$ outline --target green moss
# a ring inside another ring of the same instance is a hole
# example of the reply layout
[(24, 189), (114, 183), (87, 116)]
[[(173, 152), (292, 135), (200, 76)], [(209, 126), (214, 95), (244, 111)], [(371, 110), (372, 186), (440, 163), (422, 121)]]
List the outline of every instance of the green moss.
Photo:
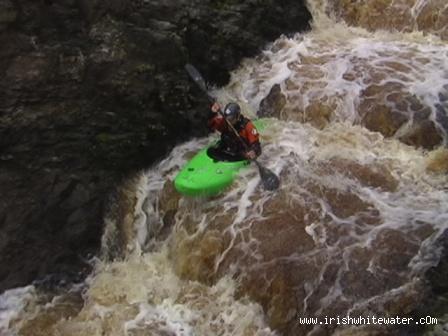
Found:
[(0, 24), (7, 23), (11, 23), (15, 21), (17, 17), (17, 13), (14, 11), (6, 11), (1, 13), (0, 14)]
[(97, 142), (102, 143), (107, 143), (112, 141), (113, 140), (113, 136), (111, 134), (105, 133), (101, 133), (96, 136), (96, 138)]
[(154, 72), (155, 68), (156, 67), (152, 64), (144, 63), (136, 66), (134, 71), (139, 74), (148, 72), (150, 73)]

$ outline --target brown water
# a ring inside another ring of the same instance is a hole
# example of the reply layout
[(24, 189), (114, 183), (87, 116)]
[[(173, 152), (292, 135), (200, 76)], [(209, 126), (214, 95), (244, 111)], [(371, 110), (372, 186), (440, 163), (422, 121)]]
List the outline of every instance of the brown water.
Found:
[[(388, 329), (383, 325), (352, 326), (298, 323), (301, 317), (365, 317), (406, 316), (416, 308), (427, 292), (421, 275), (440, 258), (434, 243), (448, 226), (448, 177), (447, 150), (437, 143), (446, 143), (448, 82), (447, 7), (446, 1), (333, 1), (309, 2), (315, 20), (312, 32), (291, 38), (281, 37), (256, 58), (246, 60), (233, 75), (230, 85), (216, 92), (223, 102), (236, 98), (243, 106), (246, 114), (252, 115), (274, 84), (279, 84), (283, 98), (278, 101), (276, 117), (263, 132), (263, 155), (259, 160), (281, 176), (281, 189), (274, 193), (263, 191), (255, 167), (244, 171), (230, 190), (212, 199), (189, 199), (178, 197), (170, 182), (182, 165), (211, 139), (198, 139), (177, 147), (163, 162), (128, 183), (116, 205), (119, 209), (107, 215), (107, 226), (103, 241), (104, 259), (96, 262), (95, 271), (82, 286), (53, 297), (45, 296), (32, 286), (7, 292), (2, 297), (0, 331), (5, 334), (32, 335), (268, 335), (385, 334)], [(429, 121), (434, 127), (423, 135), (422, 144), (432, 150), (406, 145), (419, 140), (416, 121)], [(112, 262), (105, 256), (118, 256), (123, 259)], [(436, 329), (443, 335), (441, 319)]]

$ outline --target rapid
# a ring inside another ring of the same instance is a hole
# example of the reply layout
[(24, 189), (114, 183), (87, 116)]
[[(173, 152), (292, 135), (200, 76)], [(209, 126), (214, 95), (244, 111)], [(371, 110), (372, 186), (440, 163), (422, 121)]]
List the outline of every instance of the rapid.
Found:
[[(380, 1), (310, 0), (308, 6), (313, 15), (313, 29), (308, 33), (280, 37), (253, 59), (246, 59), (232, 75), (230, 83), (213, 91), (222, 103), (237, 99), (248, 116), (255, 117), (257, 112), (270, 118), (262, 135), (263, 153), (259, 160), (281, 177), (281, 188), (275, 192), (263, 191), (256, 166), (243, 171), (230, 189), (215, 198), (189, 199), (177, 194), (172, 185), (175, 175), (194, 153), (216, 138), (216, 134), (179, 145), (161, 162), (128, 180), (112, 199), (106, 218), (101, 255), (90, 260), (95, 269), (85, 282), (74, 286), (65, 284), (46, 290), (34, 284), (7, 291), (0, 296), (0, 335), (245, 335), (364, 335), (393, 332), (397, 326), (374, 325), (302, 324), (298, 318), (412, 316), (429, 291), (423, 274), (440, 261), (440, 243), (448, 224), (448, 3), (436, 0), (402, 0)], [(438, 323), (425, 330), (428, 335), (447, 335), (447, 316), (438, 316)]]

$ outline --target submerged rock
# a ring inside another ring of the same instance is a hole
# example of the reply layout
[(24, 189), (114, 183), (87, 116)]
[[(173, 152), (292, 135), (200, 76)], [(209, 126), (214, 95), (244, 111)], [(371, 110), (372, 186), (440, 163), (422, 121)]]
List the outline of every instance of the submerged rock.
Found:
[(409, 32), (417, 30), (422, 32), (434, 34), (445, 40), (448, 40), (448, 27), (447, 29), (448, 16), (445, 10), (440, 10), (438, 1), (429, 1), (417, 7), (406, 6), (404, 1), (387, 1), (375, 0), (359, 4), (355, 4), (348, 0), (336, 0), (332, 5), (332, 9), (335, 10), (337, 16), (342, 18), (350, 25), (363, 27), (371, 31), (380, 30), (385, 30)]
[(286, 103), (286, 98), (284, 94), (282, 94), (280, 85), (275, 83), (272, 87), (269, 93), (260, 103), (259, 111), (256, 113), (260, 117), (272, 117), (281, 118), (281, 112)]
[[(446, 97), (448, 88), (442, 79), (434, 86), (415, 89), (421, 79), (415, 77), (417, 64), (424, 66), (431, 63), (426, 53), (420, 50), (415, 50), (407, 46), (395, 54), (388, 50), (372, 51), (370, 56), (349, 56), (349, 52), (345, 53), (344, 47), (335, 45), (329, 56), (324, 49), (310, 49), (316, 54), (312, 56), (299, 53), (289, 57), (287, 65), (289, 76), (280, 83), (272, 85), (268, 93), (264, 93), (260, 102), (258, 115), (276, 117), (283, 120), (292, 120), (310, 124), (320, 130), (335, 122), (347, 122), (361, 125), (371, 131), (380, 133), (387, 138), (393, 137), (408, 145), (431, 150), (446, 144), (448, 125)], [(278, 59), (284, 61), (278, 49), (289, 48), (284, 44), (301, 45), (299, 40), (288, 41), (284, 39), (276, 41), (270, 50), (272, 59), (265, 61), (261, 60), (258, 65), (252, 66), (257, 70), (251, 79), (253, 83), (261, 83), (263, 77), (274, 78), (279, 75), (271, 63)], [(337, 67), (332, 64), (347, 64), (347, 69), (341, 74), (336, 72)], [(253, 87), (253, 91), (260, 95), (262, 88)], [(439, 57), (443, 57), (442, 48), (438, 48)], [(430, 79), (432, 75), (429, 70), (427, 75)]]
[[(407, 221), (406, 217), (390, 219), (386, 210), (377, 199), (400, 193), (399, 183), (386, 167), (374, 164), (365, 164), (341, 158), (334, 158), (329, 161), (311, 162), (314, 179), (306, 173), (307, 178), (298, 178), (295, 171), (282, 171), (283, 188), (270, 195), (254, 193), (245, 219), (238, 222), (237, 206), (232, 207), (224, 200), (209, 203), (197, 213), (185, 203), (180, 204), (176, 227), (170, 239), (170, 256), (176, 273), (182, 278), (212, 284), (229, 274), (239, 281), (239, 297), (248, 297), (262, 305), (270, 326), (284, 335), (302, 335), (312, 330), (326, 336), (347, 327), (336, 323), (321, 326), (300, 324), (298, 319), (304, 317), (318, 318), (344, 316), (409, 316), (427, 293), (423, 281), (410, 275), (412, 260), (419, 254), (420, 244), (435, 232), (430, 223)], [(395, 333), (400, 326), (366, 326), (366, 334)], [(336, 180), (347, 181), (341, 184), (354, 187), (344, 188)]]

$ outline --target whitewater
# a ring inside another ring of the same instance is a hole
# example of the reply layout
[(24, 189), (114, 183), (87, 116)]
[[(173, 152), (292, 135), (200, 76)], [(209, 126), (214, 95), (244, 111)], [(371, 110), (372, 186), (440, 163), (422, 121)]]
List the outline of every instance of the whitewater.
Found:
[[(61, 286), (49, 293), (32, 285), (7, 291), (0, 296), (0, 335), (260, 335), (365, 335), (391, 332), (388, 324), (301, 324), (298, 319), (346, 316), (411, 319), (429, 292), (424, 273), (438, 264), (442, 250), (440, 242), (448, 227), (448, 53), (447, 49), (448, 5), (443, 1), (390, 1), (383, 11), (394, 14), (389, 21), (381, 13), (381, 2), (315, 1), (308, 4), (314, 20), (311, 32), (280, 37), (254, 58), (245, 60), (232, 74), (229, 85), (212, 91), (220, 102), (239, 101), (245, 114), (254, 119), (260, 110), (268, 119), (268, 125), (262, 134), (263, 153), (259, 161), (281, 177), (281, 187), (276, 193), (262, 189), (256, 166), (244, 170), (230, 189), (213, 198), (184, 198), (174, 190), (172, 182), (178, 171), (196, 152), (218, 137), (214, 134), (179, 145), (158, 164), (130, 178), (117, 193), (106, 216), (101, 255), (91, 260), (94, 270), (85, 282), (72, 286)], [(425, 331), (429, 335), (448, 335), (447, 317), (431, 312), (438, 321)]]

